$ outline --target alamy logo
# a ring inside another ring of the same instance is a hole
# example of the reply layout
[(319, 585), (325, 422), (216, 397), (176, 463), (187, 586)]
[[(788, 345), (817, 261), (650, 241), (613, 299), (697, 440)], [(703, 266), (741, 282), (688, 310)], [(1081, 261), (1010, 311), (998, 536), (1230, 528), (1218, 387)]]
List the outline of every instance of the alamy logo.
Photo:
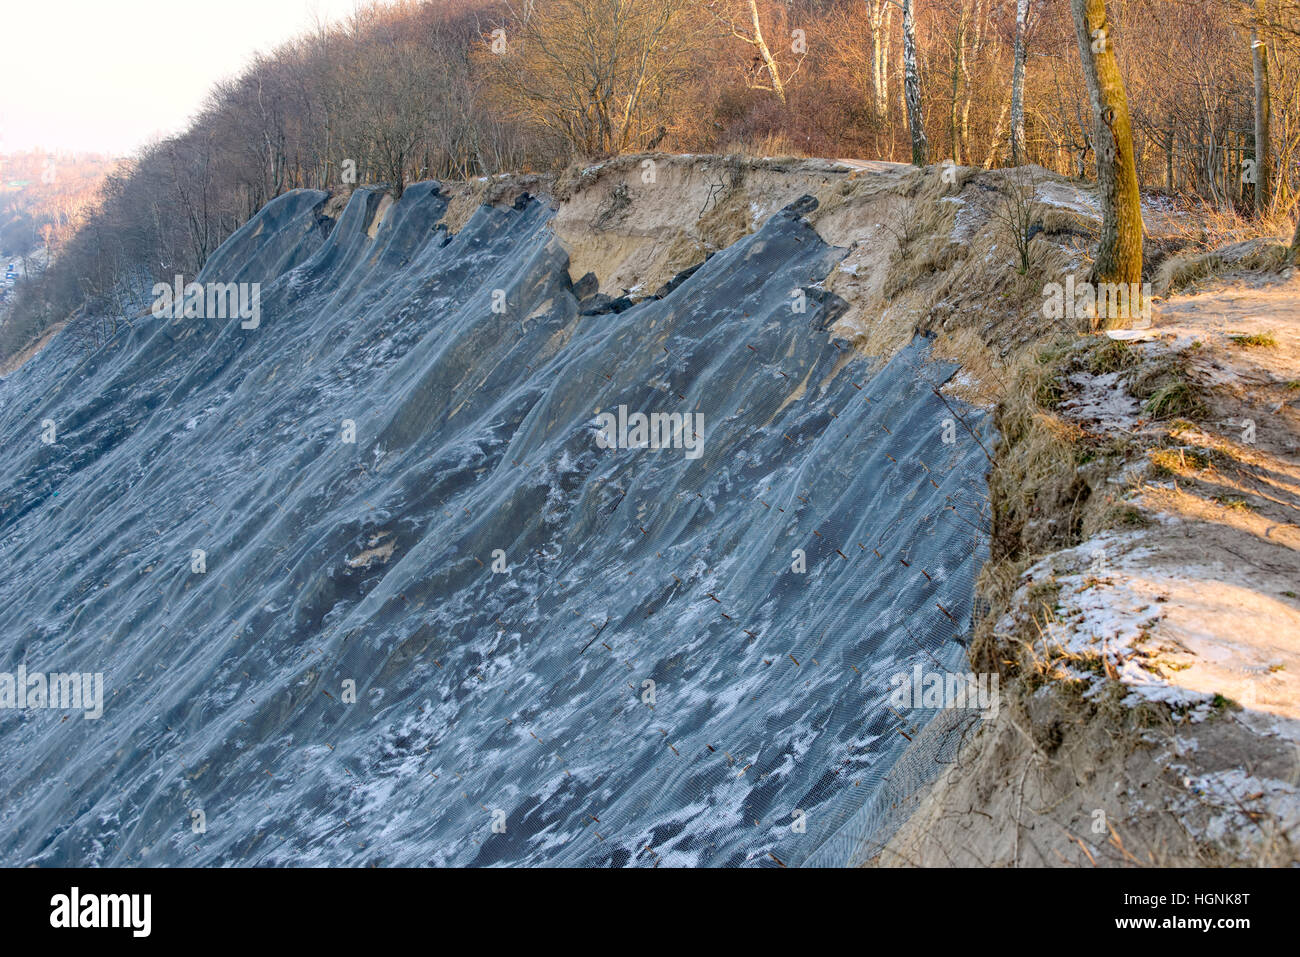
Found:
[(16, 673), (0, 672), (0, 709), (28, 709), (83, 710), (85, 719), (99, 719), (103, 713), (103, 691), (104, 679), (102, 673), (28, 673), (25, 665), (20, 665)]
[(176, 275), (174, 284), (156, 283), (152, 290), (154, 301), (150, 311), (155, 318), (241, 319), (241, 328), (251, 330), (260, 326), (260, 283), (184, 283), (182, 275)]
[(999, 678), (997, 674), (979, 674), (932, 671), (926, 673), (918, 663), (911, 673), (901, 672), (890, 676), (890, 704), (896, 709), (958, 709), (981, 710), (990, 718), (996, 716), (998, 710)]
[(148, 937), (151, 932), (151, 894), (81, 894), (75, 885), (69, 894), (56, 894), (51, 899), (50, 926), (56, 928), (130, 928), (136, 938)]
[(1043, 317), (1050, 320), (1102, 317), (1123, 320), (1152, 320), (1152, 284), (1076, 283), (1074, 276), (1069, 276), (1064, 284), (1051, 282), (1044, 287)]
[(685, 459), (696, 460), (702, 455), (704, 420), (703, 413), (633, 413), (629, 416), (626, 405), (620, 405), (616, 412), (604, 412), (596, 416), (601, 425), (596, 437), (598, 447), (605, 449), (623, 448), (685, 449)]

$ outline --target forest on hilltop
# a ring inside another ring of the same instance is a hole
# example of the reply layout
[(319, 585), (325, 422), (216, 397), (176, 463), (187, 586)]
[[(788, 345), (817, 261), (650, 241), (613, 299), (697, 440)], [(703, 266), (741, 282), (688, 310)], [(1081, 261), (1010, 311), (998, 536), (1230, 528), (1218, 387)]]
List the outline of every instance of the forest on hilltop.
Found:
[[(512, 171), (541, 171), (642, 151), (847, 157), (994, 168), (1035, 163), (1067, 177), (1096, 176), (1093, 124), (1071, 4), (1039, 0), (400, 0), (363, 6), (340, 24), (319, 24), (253, 61), (240, 75), (216, 85), (184, 133), (144, 147), (108, 175), (90, 208), (74, 217), (75, 235), (59, 235), (50, 268), (24, 282), (0, 332), (0, 356), (9, 356), (75, 312), (132, 315), (154, 281), (195, 273), (220, 243), (268, 201), (290, 189), (388, 183), (396, 192), (421, 179), (466, 179)], [(1134, 156), (1139, 183), (1195, 210), (1200, 245), (1251, 235), (1288, 235), (1300, 197), (1300, 0), (1151, 0), (1109, 3), (1094, 0), (1108, 21), (1131, 112)]]

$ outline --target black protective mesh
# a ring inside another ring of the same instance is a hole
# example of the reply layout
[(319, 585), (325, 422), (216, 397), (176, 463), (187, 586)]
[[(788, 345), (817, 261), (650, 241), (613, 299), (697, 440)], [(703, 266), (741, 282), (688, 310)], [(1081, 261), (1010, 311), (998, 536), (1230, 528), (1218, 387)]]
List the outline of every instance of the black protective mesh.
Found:
[[(324, 194), (299, 191), (274, 202), (216, 253), (200, 280), (262, 282), (261, 323), (143, 319), (88, 359), (60, 342), (3, 382), (0, 429), (11, 452), (0, 466), (0, 530), (8, 573), (0, 584), (0, 667), (104, 672), (110, 698), (98, 722), (39, 712), (0, 712), (0, 859), (65, 864), (845, 864), (889, 829), (896, 788), (936, 772), (945, 745), (907, 748), (933, 712), (895, 714), (885, 707), (889, 676), (914, 666), (962, 669), (988, 521), (983, 497), (987, 417), (934, 391), (954, 372), (919, 339), (879, 369), (824, 331), (837, 305), (819, 286), (840, 257), (792, 210), (712, 258), (663, 299), (582, 317), (543, 204), (483, 209), (453, 238), (434, 228), (446, 208), (432, 183), (410, 187), (373, 237), (366, 235), (378, 194), (360, 190), (327, 237), (319, 224)], [(617, 410), (703, 414), (701, 457), (676, 449), (598, 447), (596, 413)], [(59, 423), (56, 445), (37, 441), (43, 419)], [(205, 549), (207, 573), (190, 573), (194, 548)], [(356, 444), (341, 442), (342, 420), (355, 422)], [(344, 703), (345, 681), (356, 682), (358, 702)]]

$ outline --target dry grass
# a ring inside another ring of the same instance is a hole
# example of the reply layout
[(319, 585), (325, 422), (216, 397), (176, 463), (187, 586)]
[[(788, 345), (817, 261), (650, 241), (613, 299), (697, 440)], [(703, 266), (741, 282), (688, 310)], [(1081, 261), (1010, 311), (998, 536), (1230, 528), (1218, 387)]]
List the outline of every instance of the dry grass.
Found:
[(1219, 248), (1261, 239), (1265, 242), (1289, 242), (1293, 227), (1288, 217), (1276, 214), (1262, 221), (1251, 215), (1243, 215), (1232, 209), (1224, 209), (1192, 199), (1182, 198), (1178, 209), (1179, 215), (1163, 217), (1161, 232), (1165, 237), (1179, 241), (1185, 248), (1207, 252)]
[(1186, 357), (1180, 354), (1172, 354), (1157, 361), (1143, 366), (1129, 379), (1129, 388), (1136, 397), (1143, 402), (1143, 409), (1151, 417), (1158, 420), (1187, 419), (1201, 419), (1207, 414), (1207, 408), (1190, 376)]
[[(892, 230), (905, 276), (893, 279), (890, 307), (953, 317), (928, 320), (942, 332), (935, 353), (984, 368), (973, 377), (996, 384), (998, 442), (988, 483), (993, 507), (991, 554), (975, 587), (985, 612), (976, 621), (969, 657), (975, 670), (1003, 674), (1003, 712), (958, 759), (961, 771), (938, 785), (881, 856), (918, 863), (991, 862), (1015, 865), (1025, 858), (1019, 830), (1047, 818), (1068, 830), (1091, 808), (1101, 807), (1103, 790), (1081, 797), (1080, 766), (1100, 782), (1147, 788), (1158, 811), (1115, 822), (1103, 851), (1087, 833), (1055, 846), (1041, 833), (1031, 841), (1038, 865), (1062, 863), (1145, 865), (1236, 862), (1234, 840), (1208, 840), (1162, 809), (1188, 796), (1183, 784), (1151, 759), (1129, 759), (1172, 735), (1178, 715), (1165, 704), (1133, 705), (1112, 662), (1099, 654), (1067, 650), (1053, 630), (1067, 627), (1053, 571), (1027, 583), (1028, 568), (1107, 529), (1141, 526), (1160, 534), (1150, 518), (1155, 477), (1174, 478), (1173, 489), (1201, 490), (1218, 516), (1200, 516), (1280, 537), (1267, 523), (1286, 520), (1257, 513), (1292, 501), (1275, 473), (1252, 482), (1238, 473), (1243, 464), (1202, 431), (1223, 414), (1215, 393), (1207, 393), (1198, 353), (1063, 332), (1059, 337), (1044, 336), (1042, 327), (995, 320), (982, 327), (957, 308), (967, 288), (981, 300), (980, 319), (1028, 308), (1043, 278), (1032, 275), (1025, 291), (1016, 284), (1014, 260), (1003, 271), (989, 268), (999, 253), (1017, 253), (1007, 236), (996, 251), (986, 221), (972, 232), (963, 213), (964, 249), (954, 253), (939, 275), (928, 274), (925, 228), (946, 230), (953, 203), (929, 213), (912, 199), (910, 219)], [(1083, 427), (1062, 410), (1075, 388), (1068, 379), (1080, 371), (1096, 376), (1119, 373), (1121, 383), (1141, 404), (1142, 418), (1132, 424)], [(1276, 270), (1278, 249), (1256, 239), (1235, 249), (1180, 254), (1161, 266), (1165, 289), (1238, 269)], [(1087, 243), (1088, 217), (1051, 207), (1043, 211), (1044, 224)], [(1206, 750), (1232, 754), (1251, 734), (1225, 720)], [(1295, 860), (1283, 833), (1281, 844), (1267, 839), (1258, 853), (1277, 863)], [(1272, 350), (1278, 338), (1252, 329), (1237, 346)], [(973, 206), (986, 196), (967, 190), (960, 198)], [(1058, 256), (1069, 244), (1054, 241), (1043, 251)], [(1011, 332), (1026, 327), (1027, 343)]]
[(1055, 412), (1062, 396), (1061, 385), (1069, 360), (1069, 351), (1060, 345), (1024, 356), (1012, 370), (1008, 392), (995, 413), (1000, 437), (995, 454), (996, 463), (989, 479), (994, 518), (993, 523), (992, 558), (1016, 560), (1075, 544), (1082, 529), (1082, 512), (1092, 491), (1078, 472), (1080, 444), (1085, 435), (1080, 428)]
[(1275, 348), (1279, 345), (1276, 336), (1271, 332), (1261, 332), (1249, 334), (1229, 335), (1230, 340), (1236, 345), (1246, 347)]
[(938, 333), (931, 345), (931, 356), (951, 360), (961, 366), (961, 378), (945, 389), (970, 404), (990, 408), (994, 407), (1006, 392), (1008, 381), (1008, 371), (1004, 362), (988, 345), (975, 329), (958, 328)]
[(1207, 470), (1211, 464), (1209, 458), (1194, 449), (1180, 448), (1156, 449), (1149, 452), (1149, 457), (1157, 477), (1180, 476), (1180, 477)]
[(1107, 338), (1099, 339), (1097, 345), (1088, 351), (1085, 366), (1089, 373), (1096, 375), (1103, 375), (1119, 371), (1130, 370), (1141, 364), (1141, 357), (1127, 342)]
[(1153, 285), (1156, 295), (1165, 296), (1192, 289), (1204, 283), (1215, 280), (1229, 273), (1247, 272), (1251, 273), (1276, 272), (1285, 265), (1286, 246), (1266, 240), (1254, 239), (1210, 251), (1198, 250), (1174, 254), (1162, 262), (1156, 273)]

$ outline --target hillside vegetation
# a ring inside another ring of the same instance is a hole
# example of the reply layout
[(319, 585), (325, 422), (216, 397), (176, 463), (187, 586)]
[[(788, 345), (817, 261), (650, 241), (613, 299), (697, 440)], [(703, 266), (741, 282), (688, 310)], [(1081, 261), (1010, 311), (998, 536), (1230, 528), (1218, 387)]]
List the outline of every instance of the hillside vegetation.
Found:
[[(1034, 163), (1062, 176), (1096, 176), (1093, 128), (1069, 5), (1032, 0), (957, 0), (903, 5), (914, 18), (914, 41), (907, 43), (899, 4), (885, 0), (451, 0), (439, 3), (403, 1), (362, 7), (343, 23), (318, 26), (265, 55), (213, 90), (184, 133), (146, 146), (105, 180), (92, 212), (72, 237), (60, 237), (51, 269), (23, 288), (0, 329), (0, 357), (13, 357), (53, 325), (77, 316), (134, 315), (154, 281), (195, 275), (218, 245), (267, 202), (293, 188), (334, 188), (387, 182), (398, 197), (408, 182), (429, 179), (464, 181), (505, 172), (548, 172), (640, 151), (851, 157), (987, 168)], [(1226, 239), (1289, 235), (1300, 183), (1300, 0), (1216, 0), (1194, 5), (1162, 1), (1111, 6), (1108, 23), (1129, 95), (1137, 170), (1142, 186), (1193, 212), (1181, 242), (1207, 250)], [(1258, 145), (1261, 62), (1267, 140)]]

